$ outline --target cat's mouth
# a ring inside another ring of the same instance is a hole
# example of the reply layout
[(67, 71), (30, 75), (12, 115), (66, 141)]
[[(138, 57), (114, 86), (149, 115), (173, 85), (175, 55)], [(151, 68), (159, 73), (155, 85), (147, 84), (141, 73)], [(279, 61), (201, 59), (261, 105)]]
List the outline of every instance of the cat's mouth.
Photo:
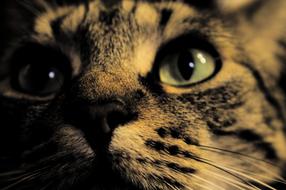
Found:
[(99, 156), (93, 163), (93, 168), (89, 175), (75, 186), (73, 190), (83, 189), (88, 190), (95, 190), (99, 189), (108, 190), (115, 190), (113, 189), (122, 190), (140, 190), (141, 188), (139, 187), (131, 181), (127, 179), (126, 174), (121, 171), (116, 167), (112, 166), (117, 163), (114, 163), (111, 159), (110, 155), (107, 154), (103, 156)]
[[(64, 144), (64, 148), (69, 150), (71, 154), (82, 154), (83, 158), (87, 162), (86, 173), (82, 179), (79, 179), (76, 185), (71, 190), (76, 190), (80, 189), (89, 190), (101, 189), (106, 190), (111, 190), (115, 189), (120, 190), (136, 190), (140, 189), (139, 187), (127, 179), (126, 171), (122, 171), (119, 166), (121, 161), (121, 153), (112, 153), (108, 150), (108, 146), (102, 147), (100, 149), (96, 146), (92, 146), (88, 138), (76, 128), (71, 125), (63, 125), (59, 134), (62, 140), (58, 143)], [(66, 143), (72, 139), (77, 139), (72, 143)], [(128, 162), (128, 156), (123, 159)], [(77, 169), (80, 166), (73, 166)], [(79, 171), (83, 171), (80, 167)], [(62, 137), (68, 137), (66, 139)], [(72, 146), (68, 145), (72, 144)]]

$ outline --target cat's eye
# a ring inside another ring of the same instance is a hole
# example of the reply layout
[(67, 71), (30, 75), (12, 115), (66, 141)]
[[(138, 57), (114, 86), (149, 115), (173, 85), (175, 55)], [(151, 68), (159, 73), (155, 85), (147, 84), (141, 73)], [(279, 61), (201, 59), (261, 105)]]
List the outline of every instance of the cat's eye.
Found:
[(40, 64), (28, 64), (21, 68), (18, 75), (18, 82), (19, 88), (25, 92), (26, 92), (39, 95), (44, 95), (51, 94), (60, 90), (64, 83), (64, 76), (58, 68), (51, 66), (43, 66)]
[(15, 68), (12, 72), (12, 86), (19, 91), (32, 95), (41, 96), (45, 96), (53, 94), (58, 92), (63, 86), (67, 79), (71, 77), (71, 72), (69, 66), (69, 61), (67, 57), (66, 57), (58, 51), (49, 47), (43, 47), (39, 45), (30, 44), (21, 48), (14, 53), (11, 62)]
[(161, 84), (169, 85), (175, 87), (183, 88), (198, 84), (206, 81), (214, 77), (218, 72), (222, 66), (220, 55), (216, 49), (207, 39), (207, 37), (200, 35), (199, 32), (194, 32), (194, 33), (182, 36), (164, 45), (160, 50), (156, 58), (156, 64), (153, 71), (155, 75)]
[(192, 49), (187, 49), (180, 52), (176, 52), (172, 54), (168, 55), (164, 58), (162, 60), (159, 67), (159, 75), (161, 82), (169, 85), (181, 87), (179, 86), (186, 86), (198, 83), (203, 81), (211, 77), (215, 73), (216, 69), (216, 60), (212, 55), (205, 51), (198, 49), (190, 48)]

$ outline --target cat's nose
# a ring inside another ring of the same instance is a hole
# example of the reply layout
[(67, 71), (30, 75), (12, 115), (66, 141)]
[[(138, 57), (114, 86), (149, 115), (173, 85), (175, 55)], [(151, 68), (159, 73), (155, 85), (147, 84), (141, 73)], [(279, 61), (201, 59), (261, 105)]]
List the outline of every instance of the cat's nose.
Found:
[[(133, 120), (135, 115), (128, 111), (127, 107), (123, 101), (115, 100), (117, 101), (108, 101), (97, 103), (87, 105), (82, 103), (77, 106), (73, 106), (72, 110), (73, 110), (69, 120), (73, 121), (73, 124), (81, 129), (85, 133), (86, 138), (90, 145), (96, 152), (101, 151), (106, 151), (111, 140), (114, 130), (119, 127)], [(71, 112), (71, 110), (68, 111)]]
[(110, 102), (112, 103), (97, 104), (88, 106), (86, 110), (89, 118), (89, 124), (87, 125), (95, 125), (93, 126), (89, 126), (96, 129), (96, 131), (102, 135), (112, 133), (114, 129), (118, 127), (122, 124), (128, 121), (128, 118), (129, 114), (123, 103), (119, 102)]

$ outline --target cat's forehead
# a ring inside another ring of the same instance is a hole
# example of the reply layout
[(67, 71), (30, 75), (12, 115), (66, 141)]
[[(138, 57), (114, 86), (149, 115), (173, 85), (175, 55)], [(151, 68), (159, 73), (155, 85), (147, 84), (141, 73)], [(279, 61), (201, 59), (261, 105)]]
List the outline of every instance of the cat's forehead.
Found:
[(83, 60), (87, 60), (85, 64), (96, 63), (102, 63), (102, 65), (114, 65), (115, 62), (118, 65), (128, 65), (135, 62), (140, 74), (145, 75), (151, 68), (157, 51), (162, 45), (175, 38), (182, 35), (187, 34), (191, 31), (200, 31), (200, 33), (208, 35), (222, 26), (214, 19), (210, 19), (212, 8), (199, 3), (192, 3), (197, 1), (139, 1), (126, 0), (111, 4), (101, 1), (92, 1), (88, 3), (82, 3), (79, 5), (67, 5), (52, 7), (47, 6), (46, 11), (39, 15), (35, 21), (33, 37), (36, 41), (46, 45), (46, 44), (58, 46), (67, 54), (71, 54), (73, 58), (77, 55)]
[[(190, 18), (194, 18), (203, 17), (207, 15), (203, 5), (202, 3), (190, 3), (198, 1), (190, 1), (186, 2), (182, 1), (165, 1), (161, 2), (157, 1), (137, 1), (128, 0), (124, 1), (94, 1), (87, 3), (83, 3), (79, 5), (67, 5), (56, 7), (52, 7), (46, 6), (45, 11), (36, 18), (34, 29), (36, 33), (36, 37), (41, 40), (55, 40), (55, 39), (59, 33), (67, 35), (75, 34), (81, 28), (86, 27), (89, 33), (98, 34), (105, 34), (111, 31), (107, 30), (114, 30), (113, 35), (117, 32), (135, 34), (145, 34), (149, 35), (150, 30), (159, 31), (164, 30), (164, 34), (167, 38), (172, 36), (174, 32), (176, 33), (184, 30), (190, 22)], [(99, 35), (103, 37), (108, 35)]]

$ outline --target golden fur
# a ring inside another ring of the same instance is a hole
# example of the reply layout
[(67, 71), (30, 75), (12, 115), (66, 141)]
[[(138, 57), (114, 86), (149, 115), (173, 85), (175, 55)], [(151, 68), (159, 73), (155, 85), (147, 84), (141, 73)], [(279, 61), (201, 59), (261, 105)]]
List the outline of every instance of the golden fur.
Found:
[[(36, 3), (41, 11), (36, 11), (32, 33), (24, 38), (37, 44), (57, 48), (71, 60), (73, 81), (71, 89), (48, 97), (40, 97), (16, 91), (9, 84), (9, 76), (1, 80), (0, 87), (1, 97), (29, 102), (27, 106), (16, 108), (18, 104), (10, 103), (14, 106), (2, 105), (2, 109), (21, 110), (16, 114), (21, 116), (20, 126), (30, 126), (35, 121), (47, 122), (54, 127), (53, 138), (63, 155), (71, 155), (75, 157), (72, 161), (59, 160), (53, 167), (54, 174), (63, 181), (52, 183), (49, 171), (16, 185), (12, 186), (30, 189), (39, 189), (47, 184), (47, 189), (65, 189), (81, 182), (82, 170), (91, 171), (90, 161), (98, 155), (88, 144), (84, 134), (79, 128), (68, 123), (63, 117), (62, 109), (67, 101), (71, 106), (77, 101), (92, 103), (119, 97), (125, 100), (132, 110), (138, 114), (137, 118), (115, 129), (108, 149), (110, 156), (112, 169), (117, 171), (126, 183), (132, 183), (136, 188), (147, 190), (164, 189), (168, 190), (179, 189), (197, 190), (202, 189), (282, 189), (286, 157), (285, 118), (285, 99), (282, 90), (278, 85), (284, 66), (279, 57), (285, 57), (285, 48), (279, 43), (286, 40), (286, 1), (282, 0), (270, 1), (263, 1), (262, 5), (253, 11), (247, 10), (255, 1), (243, 1), (232, 4), (225, 0), (217, 1), (211, 9), (197, 8), (182, 1), (170, 2), (124, 1), (120, 3), (109, 4), (96, 0), (88, 2), (88, 11), (85, 3), (60, 6), (40, 0)], [(179, 88), (155, 82), (155, 91), (148, 78), (154, 67), (157, 52), (166, 44), (193, 31), (200, 31), (219, 53), (223, 64), (221, 69), (215, 77), (203, 83), (186, 88)], [(172, 14), (165, 26), (159, 26), (163, 10), (171, 10)], [(95, 183), (93, 189), (129, 189), (122, 186), (106, 187)], [(17, 170), (30, 172), (31, 164), (23, 162)], [(8, 60), (10, 55), (22, 45), (17, 45), (10, 47), (4, 60)], [(61, 22), (56, 35), (51, 23), (60, 18)], [(37, 185), (40, 180), (46, 182), (41, 186)], [(82, 50), (83, 46), (88, 48), (88, 52)], [(40, 158), (34, 162), (40, 162), (45, 158)], [(74, 182), (67, 182), (71, 177)], [(61, 170), (57, 165), (62, 165)]]

